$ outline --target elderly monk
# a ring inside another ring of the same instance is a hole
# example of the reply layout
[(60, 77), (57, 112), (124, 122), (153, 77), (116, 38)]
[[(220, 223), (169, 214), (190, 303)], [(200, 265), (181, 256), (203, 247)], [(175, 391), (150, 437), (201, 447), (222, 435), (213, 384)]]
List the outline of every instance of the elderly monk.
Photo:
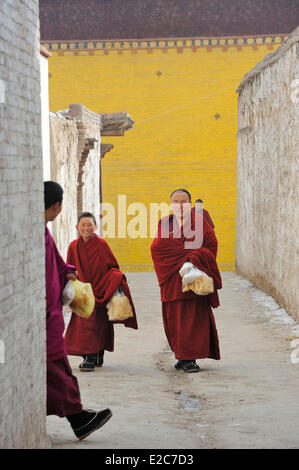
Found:
[[(133, 302), (125, 276), (120, 270), (116, 259), (106, 241), (95, 233), (97, 226), (95, 216), (89, 212), (85, 212), (79, 215), (77, 229), (80, 236), (70, 244), (67, 255), (67, 262), (75, 266), (78, 272), (78, 277), (80, 281), (91, 284), (96, 301), (95, 309), (89, 318), (82, 318), (73, 313), (70, 320), (65, 336), (68, 355), (83, 356), (83, 361), (79, 366), (80, 371), (94, 371), (96, 367), (101, 367), (103, 363), (104, 351), (114, 351), (114, 323), (123, 323), (125, 327), (137, 329), (137, 320)], [(119, 321), (110, 321), (107, 314), (107, 304), (119, 287), (128, 298), (133, 312), (133, 317)]]
[[(207, 358), (220, 359), (218, 336), (212, 309), (220, 305), (217, 290), (222, 287), (220, 274), (216, 263), (217, 241), (213, 230), (203, 217), (191, 208), (191, 195), (186, 189), (178, 189), (171, 194), (171, 205), (173, 213), (159, 221), (157, 234), (151, 246), (151, 253), (160, 288), (161, 295), (164, 330), (170, 346), (177, 360), (176, 369), (182, 369), (187, 373), (200, 371), (195, 359)], [(179, 271), (187, 261), (213, 279), (214, 292), (204, 296), (198, 295), (192, 291), (182, 292), (182, 280)]]
[(53, 239), (47, 227), (47, 223), (54, 220), (62, 210), (63, 190), (60, 185), (52, 181), (44, 182), (45, 216), (46, 279), (46, 322), (47, 344), (47, 415), (54, 415), (67, 418), (76, 436), (81, 440), (103, 425), (113, 415), (109, 409), (97, 412), (83, 409), (77, 380), (73, 375), (68, 360), (63, 335), (65, 325), (62, 310), (61, 293), (68, 279), (77, 279), (77, 274), (74, 266), (66, 264), (60, 255)]

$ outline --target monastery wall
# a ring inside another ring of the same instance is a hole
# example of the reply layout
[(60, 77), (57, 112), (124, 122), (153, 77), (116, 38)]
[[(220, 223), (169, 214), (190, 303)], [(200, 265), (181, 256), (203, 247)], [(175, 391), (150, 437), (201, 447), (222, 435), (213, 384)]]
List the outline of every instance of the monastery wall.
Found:
[(298, 146), (299, 124), (299, 29), (298, 27), (285, 43), (273, 54), (268, 56), (244, 77), (239, 88), (238, 131), (238, 191), (236, 257), (236, 268), (239, 273), (252, 281), (255, 285), (275, 298), (295, 319), (299, 320), (299, 298), (298, 294), (299, 276), (298, 229), (299, 225), (298, 192)]
[(1, 218), (0, 231), (0, 397), (0, 448), (37, 448), (50, 446), (46, 436), (46, 347), (45, 282), (45, 252), (44, 241), (45, 237), (41, 121), (41, 100), (40, 55), (38, 1), (32, 0), (12, 2), (5, 0), (0, 2), (0, 183)]

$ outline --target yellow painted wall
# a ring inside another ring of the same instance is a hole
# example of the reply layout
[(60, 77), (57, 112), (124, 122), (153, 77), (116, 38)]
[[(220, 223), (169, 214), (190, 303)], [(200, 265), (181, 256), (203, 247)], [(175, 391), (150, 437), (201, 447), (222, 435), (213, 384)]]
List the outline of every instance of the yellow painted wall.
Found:
[[(50, 111), (56, 111), (68, 108), (70, 103), (80, 102), (95, 112), (108, 112), (127, 111), (135, 121), (133, 128), (125, 133), (125, 137), (103, 137), (103, 142), (112, 143), (115, 148), (102, 159), (103, 185), (103, 200), (117, 205), (117, 195), (127, 195), (127, 205), (133, 202), (140, 202), (148, 206), (152, 202), (169, 202), (169, 196), (173, 189), (180, 187), (189, 189), (194, 199), (201, 198), (213, 219), (219, 244), (218, 261), (221, 270), (234, 270), (236, 195), (237, 132), (237, 87), (244, 75), (269, 52), (266, 43), (254, 48), (248, 45), (239, 50), (235, 47), (228, 47), (225, 51), (220, 47), (194, 49), (185, 47), (182, 53), (178, 53), (176, 48), (168, 48), (166, 52), (155, 48), (150, 54), (146, 48), (137, 51), (123, 50), (121, 54), (114, 49), (105, 54), (103, 50), (95, 50), (91, 56), (86, 50), (78, 51), (76, 56), (72, 51), (64, 51), (62, 56), (52, 49), (49, 61), (50, 83)], [(122, 268), (127, 271), (152, 270), (152, 263), (149, 249), (151, 238), (127, 238), (107, 239)], [(128, 214), (127, 222), (134, 217)], [(274, 43), (273, 50), (280, 45)]]

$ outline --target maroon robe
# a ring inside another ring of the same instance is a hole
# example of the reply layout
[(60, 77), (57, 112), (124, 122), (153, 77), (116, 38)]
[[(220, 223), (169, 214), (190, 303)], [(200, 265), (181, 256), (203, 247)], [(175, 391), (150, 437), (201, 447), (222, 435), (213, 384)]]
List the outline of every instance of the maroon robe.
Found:
[[(185, 248), (184, 243), (193, 239), (184, 233), (182, 226), (179, 239), (172, 235), (177, 222), (173, 215), (163, 219), (159, 223), (157, 235), (151, 246), (151, 253), (160, 288), (162, 305), (162, 313), (165, 332), (169, 344), (177, 359), (186, 360), (192, 360), (202, 358), (220, 359), (218, 336), (214, 316), (211, 307), (215, 308), (219, 306), (219, 299), (217, 290), (222, 288), (221, 277), (216, 262), (217, 248), (218, 244), (214, 231), (203, 217), (191, 210), (191, 229), (194, 230), (195, 216), (201, 218), (203, 230), (203, 240), (201, 248)], [(180, 269), (187, 260), (214, 279), (214, 293), (204, 296), (200, 296), (191, 291), (182, 293), (182, 279), (179, 273)], [(169, 237), (165, 238), (161, 224), (167, 219), (169, 226)]]
[(210, 216), (208, 211), (205, 209), (203, 209), (203, 216), (209, 224), (213, 229), (215, 228), (214, 224)]
[[(92, 238), (85, 243), (81, 236), (70, 244), (67, 256), (67, 261), (76, 266), (78, 274), (78, 279), (83, 282), (91, 283), (96, 302), (94, 311), (89, 318), (83, 318), (73, 313), (72, 314), (65, 336), (68, 355), (79, 355), (96, 353), (102, 350), (114, 351), (114, 323), (122, 323), (127, 327), (138, 329), (137, 320), (133, 302), (125, 276), (119, 269), (118, 263), (106, 241), (94, 233)], [(131, 304), (134, 315), (133, 317), (123, 321), (110, 321), (108, 317), (106, 305), (118, 287), (121, 287)]]
[(61, 298), (62, 291), (67, 281), (67, 273), (76, 271), (74, 266), (68, 265), (63, 260), (58, 251), (54, 241), (47, 227), (45, 228), (45, 247), (46, 251), (45, 255), (46, 267), (46, 321), (47, 343), (47, 415), (53, 414), (62, 417), (70, 414), (79, 413), (82, 409), (80, 394), (76, 377), (74, 377), (67, 358), (65, 345), (63, 337), (64, 326)]
[(204, 218), (214, 230), (215, 226), (210, 216), (208, 211), (207, 210), (202, 208), (201, 210), (196, 210), (194, 206), (192, 209), (193, 210), (198, 213), (201, 213)]

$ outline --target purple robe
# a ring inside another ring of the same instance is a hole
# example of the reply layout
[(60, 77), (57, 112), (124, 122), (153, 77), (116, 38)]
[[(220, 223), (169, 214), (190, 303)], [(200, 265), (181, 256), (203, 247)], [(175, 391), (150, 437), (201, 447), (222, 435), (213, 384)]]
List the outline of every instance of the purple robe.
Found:
[(67, 274), (70, 272), (75, 272), (75, 267), (71, 265), (66, 264), (58, 251), (54, 241), (47, 227), (46, 228), (45, 236), (46, 258), (46, 313), (47, 343), (47, 361), (53, 361), (59, 359), (67, 355), (63, 335), (65, 326), (62, 311), (62, 306), (61, 297), (62, 291), (67, 281)]
[(53, 414), (61, 417), (80, 412), (82, 407), (79, 389), (76, 377), (72, 373), (67, 356), (66, 348), (63, 336), (65, 325), (62, 310), (61, 293), (67, 281), (67, 273), (75, 271), (75, 267), (71, 265), (66, 264), (60, 255), (53, 239), (47, 227), (45, 228), (46, 266), (46, 318), (47, 340), (47, 415)]

